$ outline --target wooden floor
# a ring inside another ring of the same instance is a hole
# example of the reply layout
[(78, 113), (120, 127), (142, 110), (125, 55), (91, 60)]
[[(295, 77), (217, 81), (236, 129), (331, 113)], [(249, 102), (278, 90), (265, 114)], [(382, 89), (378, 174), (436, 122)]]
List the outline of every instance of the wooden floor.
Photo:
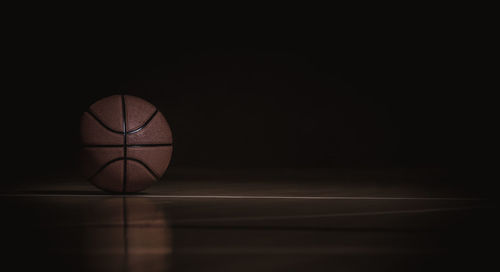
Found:
[(369, 178), (355, 182), (319, 173), (303, 173), (286, 176), (267, 175), (239, 177), (236, 172), (218, 180), (216, 175), (165, 179), (142, 194), (128, 195), (106, 195), (79, 178), (54, 178), (30, 182), (0, 193), (2, 244), (3, 264), (15, 267), (10, 271), (21, 271), (46, 269), (70, 271), (413, 271), (492, 270), (491, 266), (496, 265), (494, 249), (498, 242), (496, 216), (498, 209), (491, 199), (461, 191), (440, 187), (409, 185), (403, 182), (370, 182)]

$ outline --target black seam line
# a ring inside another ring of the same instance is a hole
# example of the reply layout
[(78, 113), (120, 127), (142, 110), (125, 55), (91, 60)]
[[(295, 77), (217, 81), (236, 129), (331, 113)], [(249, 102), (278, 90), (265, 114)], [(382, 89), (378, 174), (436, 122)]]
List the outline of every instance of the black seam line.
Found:
[(125, 159), (122, 157), (118, 157), (120, 158), (116, 158), (111, 160), (107, 162), (103, 165), (92, 175), (87, 179), (91, 180), (96, 176), (109, 165), (117, 161)]
[(126, 107), (125, 98), (123, 94), (121, 95), (122, 105), (122, 112), (123, 138), (123, 153), (124, 157), (123, 176), (123, 185), (122, 192), (124, 193), (126, 192), (127, 174), (127, 128), (126, 111)]
[(152, 120), (158, 112), (157, 108), (154, 113), (147, 119), (143, 125), (136, 129), (129, 131), (127, 131), (127, 134), (133, 134), (138, 132), (147, 126)]
[(138, 159), (132, 158), (128, 158), (128, 160), (134, 161), (139, 163), (145, 168), (153, 175), (156, 180), (159, 180), (159, 176), (147, 165), (145, 163)]
[[(164, 143), (160, 144), (136, 144), (128, 145), (126, 146), (130, 148), (139, 147), (155, 147), (170, 146), (174, 145), (171, 143)], [(95, 145), (82, 145), (83, 148), (101, 148), (120, 147), (124, 147), (124, 145), (122, 144), (99, 144)]]
[(139, 163), (154, 176), (156, 180), (159, 180), (159, 176), (147, 165), (145, 163), (138, 159), (132, 158), (118, 157), (120, 158), (116, 158), (109, 161), (102, 166), (90, 177), (87, 179), (91, 180), (96, 176), (109, 165), (117, 161), (124, 160), (125, 162), (125, 159), (128, 160), (134, 161)]
[[(123, 131), (118, 131), (113, 129), (109, 127), (101, 120), (89, 109), (85, 112), (87, 112), (103, 127), (111, 132), (119, 134), (123, 134)], [(136, 129), (129, 131), (126, 132), (126, 134), (133, 134), (138, 132), (146, 127), (152, 120), (158, 112), (158, 110), (154, 110), (156, 111), (147, 119), (143, 125)]]
[(86, 111), (102, 126), (106, 129), (114, 133), (121, 134), (123, 134), (123, 131), (118, 131), (113, 129), (109, 127), (103, 122), (89, 109)]

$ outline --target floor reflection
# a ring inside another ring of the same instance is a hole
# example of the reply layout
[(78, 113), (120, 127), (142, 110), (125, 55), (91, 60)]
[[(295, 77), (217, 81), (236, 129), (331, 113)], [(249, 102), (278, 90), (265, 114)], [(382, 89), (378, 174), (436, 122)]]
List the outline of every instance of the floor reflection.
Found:
[[(369, 188), (350, 189), (341, 185), (323, 188), (325, 184), (295, 186), (298, 180), (272, 184), (273, 192), (264, 188), (263, 182), (230, 184), (224, 181), (206, 181), (185, 185), (185, 195), (167, 183), (143, 195), (129, 195), (125, 197), (95, 193), (78, 186), (66, 186), (58, 192), (56, 184), (47, 191), (32, 191), (0, 196), (0, 260), (5, 271), (34, 271), (39, 270), (62, 271), (253, 271), (462, 271), (482, 271), (494, 265), (495, 251), (488, 250), (495, 247), (497, 225), (492, 214), (497, 214), (497, 206), (492, 200), (450, 194), (443, 197), (431, 197), (420, 193), (398, 192), (398, 186), (390, 193), (360, 194), (360, 190), (370, 192)], [(218, 188), (218, 194), (207, 194), (207, 188)], [(304, 188), (303, 194), (295, 195), (289, 191)], [(254, 194), (236, 194), (243, 191), (254, 192)]]
[(13, 267), (15, 271), (31, 271), (42, 268), (48, 268), (52, 271), (155, 271), (169, 271), (171, 266), (172, 238), (169, 224), (166, 218), (165, 205), (160, 206), (148, 199), (137, 197), (120, 197), (116, 196), (102, 197), (81, 197), (77, 195), (70, 197), (60, 196), (40, 197), (0, 198), (0, 213), (2, 217), (0, 232), (2, 236), (1, 251), (6, 252), (1, 259), (5, 267)]
[(112, 198), (95, 201), (88, 211), (84, 235), (83, 251), (87, 259), (84, 263), (89, 271), (165, 271), (169, 269), (172, 249), (171, 244), (171, 233), (163, 212), (150, 200), (142, 198), (125, 198)]

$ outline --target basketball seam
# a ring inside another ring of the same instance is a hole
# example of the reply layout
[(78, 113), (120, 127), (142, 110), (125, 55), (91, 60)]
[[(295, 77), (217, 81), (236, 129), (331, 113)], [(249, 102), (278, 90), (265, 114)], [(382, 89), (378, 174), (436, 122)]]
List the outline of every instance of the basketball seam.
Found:
[(122, 117), (123, 133), (123, 152), (124, 156), (123, 177), (123, 184), (122, 193), (126, 192), (127, 171), (127, 126), (126, 111), (126, 107), (125, 98), (123, 94), (121, 95), (122, 105)]
[[(90, 114), (101, 126), (110, 131), (117, 134), (122, 134), (125, 132), (121, 131), (115, 130), (106, 125), (103, 121), (99, 119), (95, 113), (93, 113), (89, 108), (86, 112)], [(145, 128), (152, 120), (156, 115), (159, 111), (156, 109), (154, 113), (139, 127), (136, 129), (130, 131), (126, 131), (126, 134), (134, 134)]]
[[(157, 147), (172, 146), (172, 143), (161, 143), (159, 144), (127, 144), (127, 147), (133, 147), (131, 148), (138, 147)], [(97, 144), (93, 145), (82, 145), (82, 148), (107, 148), (118, 147), (122, 147), (125, 145), (121, 144)]]
[(105, 163), (92, 175), (87, 179), (92, 180), (94, 178), (102, 171), (108, 166), (113, 163), (122, 159), (123, 159), (123, 157), (120, 157), (113, 159)]
[(136, 129), (129, 131), (127, 131), (127, 134), (133, 134), (138, 132), (146, 127), (152, 120), (156, 115), (158, 112), (157, 108), (154, 113), (145, 121), (145, 123)]
[[(118, 157), (107, 162), (92, 175), (87, 179), (91, 180), (94, 178), (108, 166), (113, 163), (121, 160), (125, 160), (125, 157)], [(140, 160), (135, 158), (132, 158), (128, 157), (127, 160), (129, 160), (137, 162), (143, 166), (147, 171), (151, 173), (156, 180), (159, 180), (159, 174), (155, 173), (147, 164)]]
[(120, 134), (124, 134), (123, 133), (122, 131), (118, 131), (113, 129), (109, 127), (101, 120), (89, 109), (87, 111), (101, 126), (110, 131), (114, 133)]
[(141, 164), (146, 170), (152, 174), (155, 179), (155, 180), (159, 180), (159, 175), (152, 170), (147, 164), (138, 159), (132, 158), (128, 158), (129, 160), (137, 162)]

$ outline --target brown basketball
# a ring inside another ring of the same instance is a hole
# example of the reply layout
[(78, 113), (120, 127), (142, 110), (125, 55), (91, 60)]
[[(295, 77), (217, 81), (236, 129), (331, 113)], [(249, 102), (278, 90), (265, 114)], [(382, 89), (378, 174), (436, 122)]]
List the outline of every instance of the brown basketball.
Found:
[(152, 104), (138, 97), (127, 95), (114, 95), (102, 99), (91, 105), (81, 118), (82, 160), (82, 170), (84, 175), (94, 185), (106, 191), (117, 192), (135, 192), (142, 191), (161, 178), (168, 166), (172, 152), (172, 134), (169, 126), (165, 118)]

